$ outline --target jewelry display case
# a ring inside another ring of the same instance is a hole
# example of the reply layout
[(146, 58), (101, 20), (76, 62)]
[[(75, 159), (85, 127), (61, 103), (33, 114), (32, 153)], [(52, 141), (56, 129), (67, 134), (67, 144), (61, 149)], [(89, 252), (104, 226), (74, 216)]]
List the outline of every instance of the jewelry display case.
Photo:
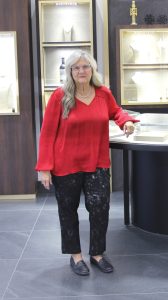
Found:
[(19, 114), (19, 103), (18, 82), (18, 72), (17, 51), (16, 36), (16, 32), (12, 31), (0, 31), (0, 115), (8, 115)]
[(42, 107), (44, 111), (50, 95), (55, 88), (61, 86), (65, 77), (65, 66), (66, 58), (76, 49), (83, 49), (93, 54), (93, 0), (64, 1), (66, 0), (59, 1), (55, 0), (39, 0), (38, 3), (39, 23), (40, 43), (41, 80), (42, 100)]
[(137, 120), (140, 120), (137, 130), (131, 135), (127, 137), (119, 131), (117, 136), (114, 124), (111, 124), (110, 137), (110, 149), (118, 149), (123, 152), (123, 165), (124, 187), (124, 216), (125, 224), (128, 225), (131, 223), (137, 227), (147, 231), (159, 234), (164, 234), (168, 235), (168, 220), (167, 216), (168, 204), (168, 187), (167, 180), (168, 158), (168, 114), (160, 113), (144, 113), (137, 115)]
[(126, 137), (126, 136), (122, 130), (116, 125), (114, 121), (110, 121), (109, 126), (109, 136), (111, 141), (117, 139), (118, 139), (123, 142), (128, 143), (138, 144), (141, 143), (148, 145), (153, 144), (157, 144), (168, 145), (168, 114), (152, 113), (143, 113), (141, 114), (137, 112), (133, 112), (129, 111), (132, 113), (128, 113), (131, 115), (136, 119), (140, 121), (135, 124), (135, 129), (133, 134), (128, 137)]
[(118, 87), (118, 98), (120, 101), (121, 105), (129, 106), (146, 105), (158, 105), (163, 106), (164, 104), (168, 104), (168, 28), (160, 25), (145, 26), (141, 25), (142, 26), (121, 26), (117, 28), (117, 56), (118, 65), (117, 69)]

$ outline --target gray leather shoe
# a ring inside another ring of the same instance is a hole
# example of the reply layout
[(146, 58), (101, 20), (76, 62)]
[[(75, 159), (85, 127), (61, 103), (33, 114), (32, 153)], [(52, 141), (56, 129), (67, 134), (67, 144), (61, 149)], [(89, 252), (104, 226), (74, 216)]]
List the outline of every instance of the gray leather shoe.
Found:
[(85, 276), (89, 275), (90, 272), (89, 269), (84, 261), (82, 260), (76, 263), (75, 263), (73, 258), (71, 255), (70, 261), (70, 265), (74, 273), (76, 273), (76, 274), (81, 276)]
[(97, 267), (103, 272), (105, 273), (109, 273), (113, 272), (114, 269), (112, 265), (103, 257), (98, 261), (92, 257), (90, 257), (90, 262)]

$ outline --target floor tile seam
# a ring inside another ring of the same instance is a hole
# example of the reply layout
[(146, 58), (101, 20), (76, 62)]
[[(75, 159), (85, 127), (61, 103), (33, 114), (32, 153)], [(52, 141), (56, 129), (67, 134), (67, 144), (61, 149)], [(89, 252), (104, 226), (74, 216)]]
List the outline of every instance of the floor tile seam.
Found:
[(32, 229), (28, 230), (24, 230), (26, 231), (18, 230), (0, 230), (0, 233), (28, 233), (29, 234), (30, 233)]
[[(60, 255), (58, 254), (52, 257), (53, 258), (49, 257), (43, 257), (45, 258), (41, 257), (42, 258), (38, 257), (31, 257), (33, 258), (29, 257), (25, 257), (20, 260), (23, 261), (52, 261), (56, 259), (62, 260), (66, 259), (70, 257), (70, 254), (64, 254), (64, 256), (63, 258), (61, 252)], [(84, 257), (86, 256), (84, 255), (83, 255)]]
[(9, 261), (7, 260), (12, 261), (18, 261), (18, 258), (0, 258), (0, 261)]
[(121, 229), (125, 231), (127, 231), (127, 227), (126, 229), (124, 224), (120, 225), (122, 227), (115, 228), (111, 228), (109, 227), (114, 225), (109, 223), (111, 222), (109, 221), (108, 229), (108, 233), (110, 231), (121, 231)]
[(50, 212), (52, 211), (57, 212), (57, 208), (43, 208), (43, 212), (49, 211), (47, 212), (51, 211)]
[[(168, 293), (168, 292), (163, 292), (159, 291), (161, 292), (148, 292), (136, 293), (138, 292), (130, 293), (118, 293), (100, 294), (92, 294), (82, 295), (82, 298), (90, 298), (94, 297), (99, 298), (99, 297), (116, 296), (136, 296), (151, 295), (167, 295)], [(79, 295), (70, 295), (65, 296), (59, 295), (61, 296), (57, 296), (51, 297), (53, 296), (47, 297), (34, 297), (28, 298), (22, 297), (22, 299), (26, 300), (30, 300), (35, 299), (35, 300), (42, 299), (46, 300), (49, 299), (57, 300), (58, 299), (64, 299), (70, 298), (68, 299), (75, 298), (79, 298)], [(14, 300), (19, 300), (20, 298), (13, 298), (7, 297), (9, 298), (5, 298), (5, 300), (11, 300), (16, 299)], [(1, 297), (0, 299), (2, 299)]]
[(50, 211), (57, 212), (59, 211), (57, 209), (59, 208), (56, 206), (52, 208), (44, 208), (46, 207), (43, 208), (43, 212), (48, 212), (46, 211), (52, 212)]
[[(0, 230), (0, 233), (29, 233), (33, 230), (31, 229), (27, 230), (23, 230), (25, 231), (21, 230)], [(42, 231), (46, 232), (50, 231), (52, 232), (57, 231), (55, 232), (60, 231), (60, 227), (56, 227), (53, 229), (36, 229), (35, 227), (34, 231), (40, 231), (38, 232)], [(114, 229), (116, 228), (112, 229), (114, 228), (108, 228), (110, 229), (109, 232), (120, 231), (121, 229), (124, 230), (125, 230), (124, 226), (122, 227), (120, 227), (120, 229)], [(89, 224), (88, 225), (89, 227)]]
[(38, 231), (39, 232), (58, 232), (59, 231), (60, 233), (60, 227), (56, 227), (53, 229), (34, 229), (34, 232)]
[[(24, 230), (26, 231), (18, 230), (3, 230), (1, 231), (0, 229), (0, 233), (30, 233), (32, 230), (32, 229), (28, 230)], [(53, 229), (33, 229), (34, 232), (35, 231), (58, 231), (59, 230), (60, 232), (60, 227), (56, 227)]]
[(34, 208), (24, 209), (20, 208), (22, 209), (11, 209), (7, 210), (9, 209), (5, 209), (1, 210), (0, 208), (0, 213), (3, 212), (3, 213), (6, 212), (18, 212), (16, 213), (21, 212), (22, 212), (26, 211), (24, 212), (31, 211), (29, 212), (34, 211), (40, 211), (41, 209), (42, 208), (37, 209), (39, 208)]
[(22, 258), (26, 247), (30, 239), (34, 229), (40, 216), (44, 205), (45, 205), (48, 195), (46, 195), (46, 197), (40, 210), (37, 216), (31, 231), (30, 230), (30, 234), (29, 234), (24, 246), (21, 252), (20, 257), (19, 257), (17, 262), (11, 275), (9, 280), (3, 293), (2, 296), (1, 300), (3, 300), (7, 290), (9, 287), (15, 272), (19, 263)]
[[(60, 227), (56, 227), (53, 229), (34, 229), (34, 231), (40, 231), (38, 232), (43, 231), (48, 232), (49, 231), (53, 232), (54, 231), (60, 231)], [(110, 229), (110, 232), (114, 232), (119, 231), (119, 229)], [(121, 229), (125, 230), (125, 229), (121, 227)], [(79, 231), (82, 232), (82, 230)], [(83, 231), (86, 232), (86, 231), (87, 230)], [(89, 224), (88, 225), (89, 227)]]
[[(34, 232), (56, 232), (60, 231), (60, 227), (56, 227), (53, 229), (36, 229), (35, 227)], [(114, 232), (118, 231), (118, 229), (110, 229), (110, 232)], [(84, 231), (82, 232), (88, 232), (87, 227), (86, 230), (80, 230), (80, 232)], [(123, 229), (124, 231), (124, 228), (120, 228)]]
[[(64, 256), (61, 252), (60, 254), (56, 254), (55, 256), (51, 257), (52, 256), (48, 257), (24, 257), (20, 260), (25, 261), (30, 261), (34, 260), (39, 261), (52, 261), (56, 259), (61, 259), (63, 260), (68, 258), (70, 254), (64, 254)], [(167, 253), (162, 252), (164, 253), (159, 253), (155, 254), (157, 253), (152, 254), (154, 253), (148, 254), (136, 254), (116, 255), (114, 254), (110, 255), (110, 258), (117, 257), (129, 257), (146, 256), (159, 256), (164, 254), (168, 255), (168, 251)], [(86, 255), (82, 255), (84, 256), (86, 260), (89, 259), (89, 255), (85, 254)], [(0, 259), (1, 260), (17, 260), (15, 259)]]
[(134, 256), (132, 257), (143, 256), (157, 256), (165, 254), (168, 255), (168, 252), (162, 252), (154, 253), (150, 252), (152, 253), (141, 253), (127, 254), (111, 254), (111, 257), (130, 257)]
[[(113, 210), (114, 209), (118, 209), (116, 210), (121, 209), (123, 212), (124, 209), (122, 205), (117, 205), (116, 207), (114, 203), (113, 207), (110, 208), (110, 212), (113, 213), (114, 213)], [(54, 204), (50, 206), (53, 206), (53, 208), (51, 207), (52, 208), (48, 207), (44, 207), (43, 209), (44, 211), (47, 210), (54, 210), (56, 208), (57, 210), (58, 206), (57, 204)], [(87, 212), (86, 208), (81, 206), (79, 206), (78, 211), (81, 210), (85, 210)]]
[[(120, 209), (124, 210), (124, 208), (123, 204), (111, 203), (110, 204), (110, 211), (111, 211), (116, 208), (122, 208)], [(79, 209), (85, 209), (86, 211), (85, 203), (80, 203), (80, 204), (78, 208)]]

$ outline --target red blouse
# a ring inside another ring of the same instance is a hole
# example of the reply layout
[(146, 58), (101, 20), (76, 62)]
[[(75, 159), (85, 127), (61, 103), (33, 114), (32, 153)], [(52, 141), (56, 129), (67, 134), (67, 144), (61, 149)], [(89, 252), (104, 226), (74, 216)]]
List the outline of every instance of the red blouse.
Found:
[(51, 96), (46, 109), (41, 130), (39, 146), (39, 155), (36, 167), (36, 171), (51, 171), (54, 175), (61, 176), (81, 171), (86, 172), (94, 172), (97, 167), (108, 168), (110, 167), (109, 149), (109, 119), (114, 120), (115, 122), (121, 129), (126, 121), (136, 121), (126, 113), (123, 112), (122, 108), (118, 106), (110, 90), (103, 86), (95, 89), (95, 96), (91, 103), (88, 105), (76, 99), (76, 105), (70, 112), (68, 118), (64, 119), (61, 117), (62, 111), (62, 107), (61, 100), (64, 94), (63, 90), (60, 88), (56, 89)]

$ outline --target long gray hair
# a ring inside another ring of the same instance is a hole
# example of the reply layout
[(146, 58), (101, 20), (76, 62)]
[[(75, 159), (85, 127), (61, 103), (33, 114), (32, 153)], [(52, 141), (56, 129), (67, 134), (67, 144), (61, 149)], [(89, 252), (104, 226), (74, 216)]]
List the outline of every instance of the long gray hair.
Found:
[(65, 65), (66, 75), (66, 80), (63, 87), (64, 92), (64, 96), (62, 100), (63, 108), (63, 118), (67, 118), (71, 109), (75, 106), (75, 96), (76, 88), (75, 83), (73, 79), (71, 69), (74, 64), (81, 58), (85, 59), (91, 66), (92, 70), (92, 75), (90, 83), (92, 86), (99, 87), (102, 85), (101, 75), (98, 73), (97, 68), (97, 64), (95, 60), (88, 52), (81, 50), (77, 50), (72, 53), (66, 61), (66, 67)]

